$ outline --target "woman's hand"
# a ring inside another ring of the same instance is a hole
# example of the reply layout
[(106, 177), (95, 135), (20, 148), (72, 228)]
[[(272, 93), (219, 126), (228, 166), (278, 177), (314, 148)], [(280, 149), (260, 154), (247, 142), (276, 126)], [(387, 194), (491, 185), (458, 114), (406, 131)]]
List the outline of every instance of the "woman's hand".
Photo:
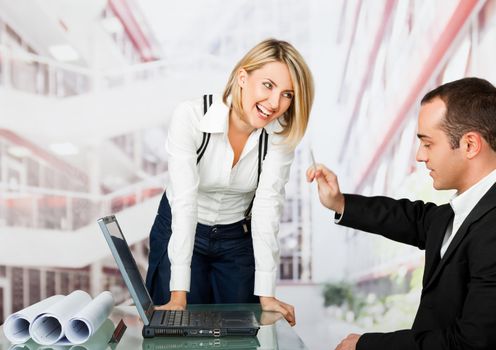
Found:
[(292, 305), (283, 302), (279, 300), (274, 297), (266, 297), (260, 296), (260, 303), (263, 311), (275, 311), (281, 313), (291, 326), (293, 326), (296, 324), (294, 308)]
[(154, 309), (161, 310), (185, 310), (187, 305), (186, 292), (187, 291), (172, 291), (170, 301), (164, 305), (158, 306)]
[(281, 313), (277, 312), (269, 311), (262, 311), (261, 315), (260, 316), (260, 325), (262, 325), (266, 326), (275, 324), (277, 321), (284, 318)]

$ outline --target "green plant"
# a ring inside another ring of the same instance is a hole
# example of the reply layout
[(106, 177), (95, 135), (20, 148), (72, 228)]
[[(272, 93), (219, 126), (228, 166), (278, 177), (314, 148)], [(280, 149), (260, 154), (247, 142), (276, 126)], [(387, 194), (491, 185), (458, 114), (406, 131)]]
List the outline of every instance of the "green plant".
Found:
[(346, 311), (352, 311), (354, 319), (359, 318), (362, 312), (367, 305), (367, 302), (364, 296), (358, 292), (352, 285), (345, 282), (340, 282), (336, 283), (328, 283), (323, 286), (324, 306), (336, 306)]
[(350, 306), (352, 304), (351, 300), (353, 299), (352, 287), (348, 284), (343, 282), (337, 283), (329, 283), (325, 284), (323, 288), (324, 304), (326, 306), (336, 305), (337, 306), (341, 306), (346, 303)]

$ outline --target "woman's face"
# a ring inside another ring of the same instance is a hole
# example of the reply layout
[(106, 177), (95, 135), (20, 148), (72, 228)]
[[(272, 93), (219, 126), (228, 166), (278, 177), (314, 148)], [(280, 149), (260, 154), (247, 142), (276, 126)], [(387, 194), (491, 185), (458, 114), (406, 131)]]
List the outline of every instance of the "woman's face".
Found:
[(244, 115), (243, 121), (254, 128), (262, 128), (272, 121), (285, 113), (288, 109), (294, 96), (293, 86), (287, 65), (280, 62), (270, 62), (248, 74), (244, 69), (240, 70), (238, 77), (238, 83), (242, 89), (241, 96)]

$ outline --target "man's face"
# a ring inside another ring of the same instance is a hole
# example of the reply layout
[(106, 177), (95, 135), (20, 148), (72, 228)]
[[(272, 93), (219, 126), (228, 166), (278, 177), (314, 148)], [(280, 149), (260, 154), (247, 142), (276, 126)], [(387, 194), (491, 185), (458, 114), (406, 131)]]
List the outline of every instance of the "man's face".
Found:
[(425, 163), (428, 170), (430, 170), (430, 175), (433, 179), (433, 187), (438, 190), (455, 189), (462, 193), (465, 189), (463, 184), (466, 171), (466, 160), (462, 153), (461, 148), (452, 149), (448, 137), (441, 127), (443, 121), (446, 113), (446, 105), (439, 97), (422, 105), (420, 110), (418, 122), (418, 136), (420, 140), (420, 144), (416, 156), (416, 160)]

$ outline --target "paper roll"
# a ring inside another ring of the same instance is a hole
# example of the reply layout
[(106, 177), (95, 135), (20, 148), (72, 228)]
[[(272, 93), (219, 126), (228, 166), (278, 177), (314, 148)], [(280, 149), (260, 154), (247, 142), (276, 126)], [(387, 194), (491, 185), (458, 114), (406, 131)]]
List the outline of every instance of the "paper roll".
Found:
[(34, 341), (42, 345), (65, 344), (69, 343), (65, 337), (65, 331), (67, 327), (67, 323), (71, 317), (91, 302), (91, 298), (88, 293), (78, 290), (70, 294), (61, 301), (51, 306), (42, 314), (37, 317), (31, 324), (29, 328), (29, 331)]
[(50, 307), (66, 297), (62, 295), (55, 295), (32, 305), (13, 314), (8, 317), (5, 322), (3, 328), (6, 337), (12, 344), (19, 344), (28, 341), (31, 337), (29, 330), (30, 326), (36, 317)]
[(81, 344), (86, 342), (93, 335), (109, 316), (112, 310), (114, 304), (114, 300), (111, 293), (107, 291), (100, 294), (69, 320), (68, 325), (65, 330), (65, 335), (71, 344)]
[(114, 325), (110, 319), (106, 319), (103, 323), (98, 329), (85, 343), (78, 345), (73, 345), (69, 350), (104, 350), (108, 347), (108, 343), (115, 329)]

